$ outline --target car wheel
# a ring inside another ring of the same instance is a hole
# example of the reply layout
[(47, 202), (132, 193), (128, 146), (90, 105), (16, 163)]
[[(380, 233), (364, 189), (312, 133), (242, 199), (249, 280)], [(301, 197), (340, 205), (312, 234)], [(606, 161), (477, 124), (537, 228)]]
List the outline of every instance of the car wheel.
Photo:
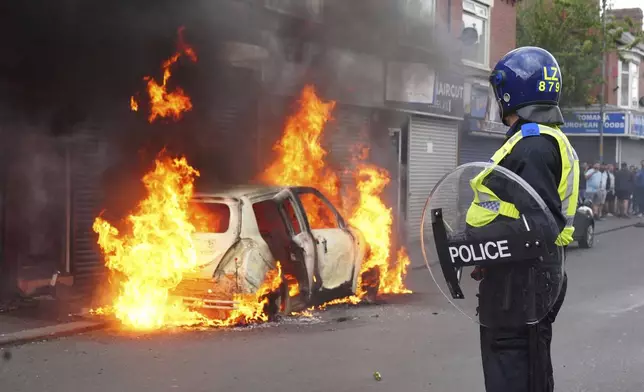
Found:
[(585, 232), (583, 236), (579, 241), (579, 244), (581, 248), (592, 248), (594, 244), (594, 239), (595, 235), (594, 230), (594, 225), (592, 224), (588, 224), (588, 225)]

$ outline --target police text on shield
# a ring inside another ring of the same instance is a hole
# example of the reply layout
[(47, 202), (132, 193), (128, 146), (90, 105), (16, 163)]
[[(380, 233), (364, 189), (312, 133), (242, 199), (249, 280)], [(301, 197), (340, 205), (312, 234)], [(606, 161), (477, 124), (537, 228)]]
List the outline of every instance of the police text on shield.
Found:
[(501, 258), (507, 258), (511, 257), (508, 246), (508, 240), (502, 240), (498, 241), (491, 241), (477, 244), (454, 246), (450, 246), (449, 249), (450, 257), (453, 264), (458, 260), (464, 264), (478, 261), (491, 260), (495, 260)]

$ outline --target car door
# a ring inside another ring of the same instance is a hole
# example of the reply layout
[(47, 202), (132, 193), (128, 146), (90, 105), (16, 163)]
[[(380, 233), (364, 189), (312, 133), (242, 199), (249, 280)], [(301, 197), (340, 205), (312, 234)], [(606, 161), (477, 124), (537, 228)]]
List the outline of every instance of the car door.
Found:
[(333, 205), (318, 191), (312, 188), (295, 188), (294, 192), (306, 214), (306, 218), (316, 245), (318, 263), (323, 289), (334, 289), (347, 282), (352, 281), (356, 256), (356, 251), (354, 238), (346, 228), (344, 221)]
[(278, 205), (281, 216), (287, 226), (291, 241), (288, 248), (290, 260), (282, 261), (290, 263), (295, 268), (301, 267), (305, 269), (306, 282), (299, 282), (301, 292), (306, 293), (306, 301), (310, 300), (312, 293), (317, 289), (315, 286), (315, 277), (316, 251), (314, 241), (311, 233), (306, 230), (306, 218), (296, 202), (293, 194), (289, 190), (284, 190), (276, 195), (273, 199)]

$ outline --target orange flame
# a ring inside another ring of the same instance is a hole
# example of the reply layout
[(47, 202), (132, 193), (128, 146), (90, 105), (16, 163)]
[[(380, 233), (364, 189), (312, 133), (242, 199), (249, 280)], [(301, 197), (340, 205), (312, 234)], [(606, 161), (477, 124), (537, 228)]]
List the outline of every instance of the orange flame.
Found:
[(130, 106), (132, 111), (138, 111), (138, 103), (135, 99), (134, 96), (131, 96), (130, 101)]
[[(389, 264), (391, 256), (391, 229), (393, 221), (392, 209), (387, 207), (381, 199), (381, 194), (390, 181), (389, 173), (385, 170), (368, 164), (359, 164), (355, 175), (359, 197), (356, 206), (348, 220), (351, 226), (355, 227), (362, 232), (371, 249), (367, 259), (363, 261), (361, 273), (377, 268), (380, 274), (380, 278), (378, 282), (378, 294), (388, 294), (411, 293), (404, 286), (403, 280), (410, 262), (403, 247), (398, 251), (397, 260), (392, 269)], [(366, 294), (363, 290), (362, 277), (358, 283), (358, 297), (362, 297)]]
[[(333, 101), (324, 103), (318, 98), (312, 86), (306, 86), (303, 91), (299, 103), (301, 108), (297, 114), (288, 118), (282, 138), (277, 142), (273, 148), (279, 158), (272, 163), (261, 175), (262, 182), (286, 186), (315, 186), (320, 190), (336, 205), (339, 201), (339, 177), (327, 167), (325, 160), (327, 152), (321, 145), (321, 135), (335, 105)], [(305, 209), (311, 213), (309, 220), (312, 227), (316, 227), (328, 218), (322, 215), (325, 210), (320, 206), (314, 205), (314, 200), (303, 200)]]
[(98, 235), (98, 242), (105, 256), (106, 267), (123, 275), (118, 294), (110, 307), (93, 310), (95, 314), (113, 313), (124, 325), (133, 329), (150, 330), (168, 326), (204, 326), (213, 327), (231, 325), (243, 322), (266, 321), (269, 317), (263, 312), (268, 300), (265, 296), (280, 287), (282, 277), (280, 264), (268, 272), (264, 283), (254, 295), (231, 295), (237, 306), (227, 317), (220, 319), (211, 319), (198, 312), (186, 308), (180, 300), (172, 299), (169, 294), (181, 281), (185, 273), (197, 267), (197, 251), (192, 235), (196, 230), (194, 223), (196, 213), (191, 211), (189, 202), (193, 195), (195, 177), (199, 176), (199, 172), (190, 166), (184, 158), (169, 159), (162, 152), (157, 159), (155, 168), (144, 176), (143, 181), (148, 193), (148, 197), (141, 201), (135, 211), (127, 219), (128, 231), (123, 233), (102, 218), (96, 217), (93, 228)]
[[(261, 180), (265, 183), (282, 186), (310, 186), (321, 190), (330, 201), (344, 211), (344, 215), (349, 217), (348, 222), (363, 233), (370, 248), (370, 254), (361, 267), (361, 276), (366, 272), (375, 269), (379, 269), (378, 294), (409, 293), (403, 283), (409, 262), (405, 249), (398, 250), (396, 263), (390, 267), (391, 249), (391, 228), (393, 220), (392, 209), (387, 207), (380, 196), (390, 180), (387, 170), (359, 162), (357, 171), (353, 175), (357, 184), (357, 191), (352, 202), (353, 208), (348, 208), (341, 204), (339, 178), (326, 164), (327, 151), (321, 145), (324, 128), (330, 118), (335, 105), (334, 101), (323, 102), (316, 94), (315, 89), (311, 86), (307, 86), (303, 89), (299, 102), (299, 110), (288, 118), (282, 138), (273, 146), (278, 158), (262, 173)], [(302, 199), (312, 228), (316, 228), (328, 218), (321, 214), (323, 209), (313, 204), (313, 200)], [(360, 279), (357, 296), (332, 301), (324, 305), (339, 303), (356, 303), (367, 294), (362, 288), (362, 277)], [(369, 152), (367, 148), (362, 148), (357, 156), (357, 160), (365, 160)]]
[[(184, 27), (178, 29), (178, 51), (162, 64), (163, 72), (163, 80), (160, 85), (155, 79), (150, 76), (143, 77), (147, 84), (147, 90), (150, 102), (150, 112), (147, 120), (151, 123), (158, 118), (172, 117), (176, 121), (181, 119), (183, 113), (192, 109), (192, 104), (191, 100), (180, 87), (176, 87), (174, 92), (168, 92), (167, 87), (167, 83), (171, 76), (171, 68), (179, 59), (183, 55), (187, 56), (192, 62), (197, 62), (197, 57), (194, 49), (187, 45), (183, 38)], [(132, 97), (131, 101), (136, 104), (131, 106), (133, 111), (138, 111), (138, 106)]]

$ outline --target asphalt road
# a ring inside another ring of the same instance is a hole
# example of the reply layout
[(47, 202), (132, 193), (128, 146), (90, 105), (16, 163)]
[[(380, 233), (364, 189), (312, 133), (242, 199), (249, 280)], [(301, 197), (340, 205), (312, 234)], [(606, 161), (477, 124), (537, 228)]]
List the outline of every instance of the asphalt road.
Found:
[[(147, 391), (367, 391), (483, 391), (476, 326), (452, 309), (434, 290), (426, 269), (412, 272), (410, 284), (418, 293), (406, 298), (391, 300), (388, 304), (334, 309), (318, 313), (314, 319), (286, 321), (279, 325), (269, 325), (241, 330), (195, 332), (178, 331), (134, 336), (115, 331), (103, 331), (12, 348), (12, 360), (0, 362), (0, 390), (10, 392), (27, 391), (84, 392)], [(628, 228), (599, 236), (594, 250), (571, 250), (568, 260), (569, 286), (567, 299), (555, 327), (553, 352), (557, 391), (596, 392), (642, 391), (644, 359), (644, 229)], [(377, 370), (383, 379), (377, 382), (372, 375)]]

